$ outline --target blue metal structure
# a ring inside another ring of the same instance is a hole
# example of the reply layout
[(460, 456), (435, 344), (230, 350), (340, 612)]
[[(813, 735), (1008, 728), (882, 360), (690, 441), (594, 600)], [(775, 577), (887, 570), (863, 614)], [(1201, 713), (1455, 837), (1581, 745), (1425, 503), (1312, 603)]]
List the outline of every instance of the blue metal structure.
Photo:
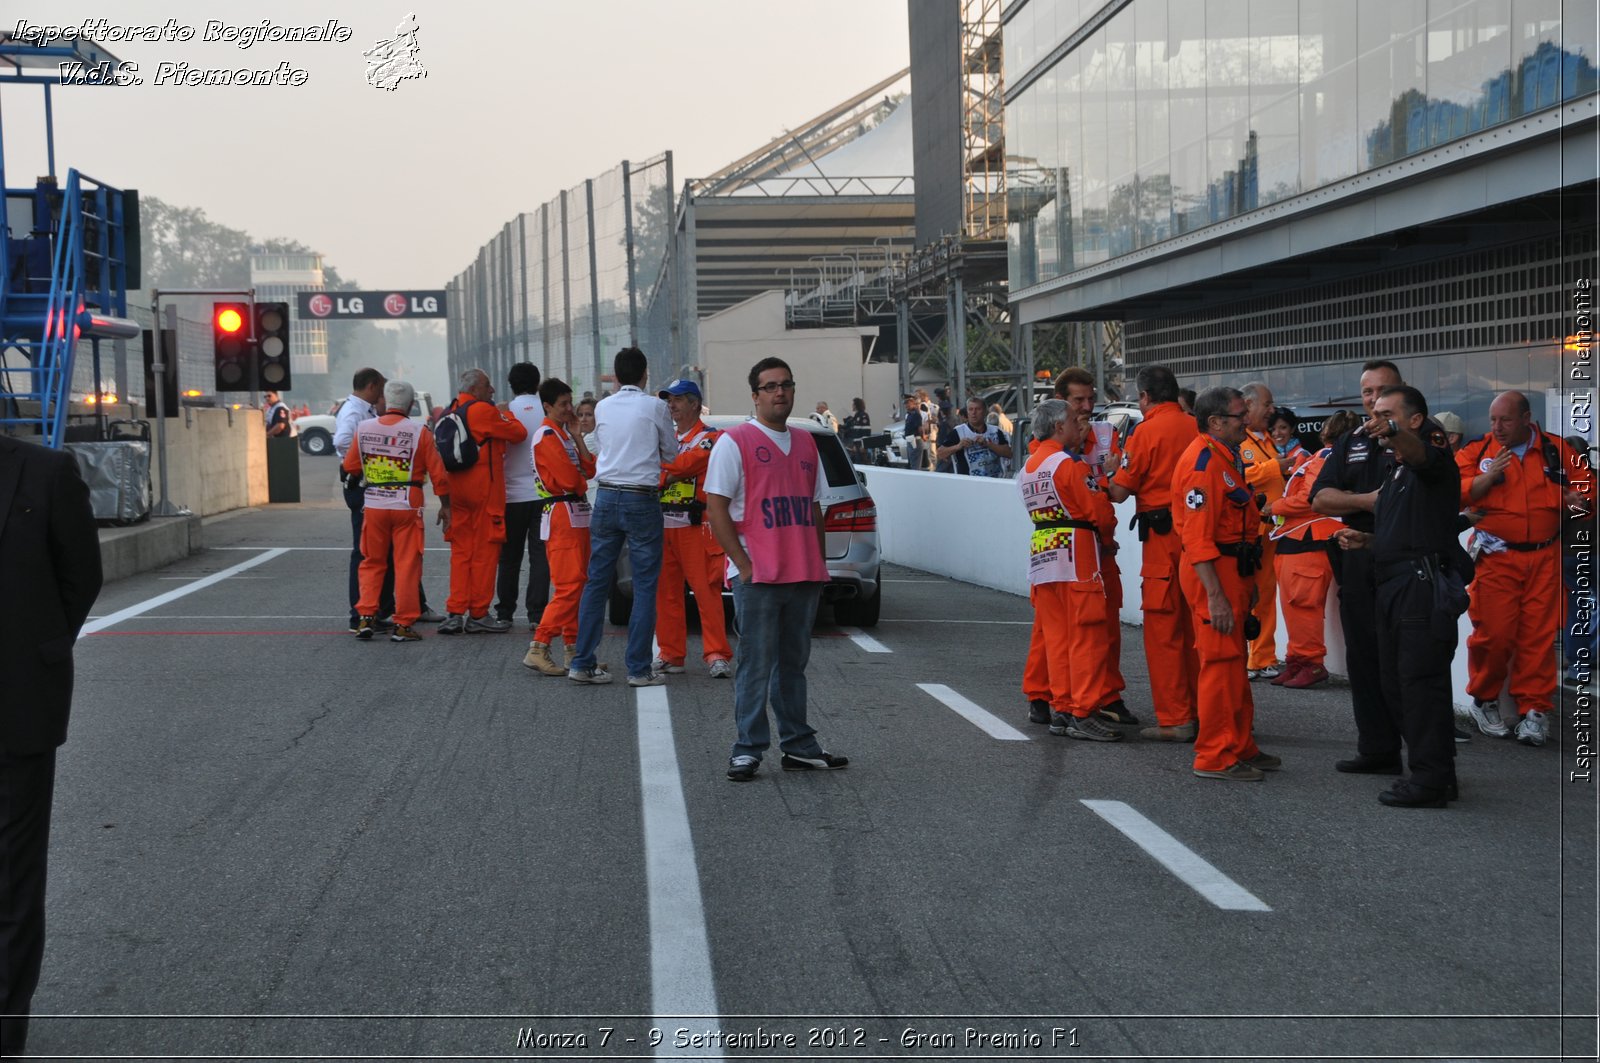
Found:
[(91, 342), (98, 390), (101, 335), (96, 332), (95, 321), (109, 317), (126, 319), (128, 274), (126, 201), (122, 190), (70, 169), (63, 187), (55, 177), (51, 89), (63, 62), (117, 65), (118, 60), (93, 44), (41, 47), (0, 40), (0, 86), (35, 83), (44, 87), (48, 173), (31, 188), (10, 186), (6, 181), (3, 130), (0, 126), (0, 430), (35, 431), (46, 446), (59, 447), (63, 441), (70, 406), (74, 357), (79, 339)]

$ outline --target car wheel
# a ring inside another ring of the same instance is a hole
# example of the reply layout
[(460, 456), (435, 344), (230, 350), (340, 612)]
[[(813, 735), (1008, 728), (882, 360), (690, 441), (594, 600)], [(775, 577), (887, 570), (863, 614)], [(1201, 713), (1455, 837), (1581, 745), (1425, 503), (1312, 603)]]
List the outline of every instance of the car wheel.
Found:
[(632, 595), (623, 595), (614, 583), (609, 597), (608, 618), (611, 624), (617, 626), (624, 626), (629, 623), (633, 604)]
[(858, 598), (853, 602), (853, 610), (855, 618), (854, 624), (859, 627), (875, 627), (879, 622), (882, 593), (882, 586), (880, 581), (877, 591), (871, 598), (864, 601)]
[(309, 431), (302, 435), (301, 440), (302, 449), (308, 454), (315, 456), (319, 456), (331, 453), (333, 449), (330, 435), (318, 429)]

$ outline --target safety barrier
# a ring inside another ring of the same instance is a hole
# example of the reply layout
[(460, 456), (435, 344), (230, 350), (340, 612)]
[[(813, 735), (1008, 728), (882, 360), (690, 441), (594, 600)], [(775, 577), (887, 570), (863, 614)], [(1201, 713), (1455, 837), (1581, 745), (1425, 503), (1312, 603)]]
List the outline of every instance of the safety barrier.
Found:
[[(1027, 596), (1027, 554), (1030, 525), (1014, 481), (989, 479), (863, 466), (868, 488), (877, 505), (880, 546), (885, 560), (970, 583), (1023, 596)], [(1116, 507), (1118, 515), (1117, 539), (1124, 591), (1121, 618), (1124, 624), (1142, 625), (1139, 571), (1143, 551), (1134, 532), (1127, 527), (1135, 506), (1131, 499)], [(1346, 660), (1336, 588), (1330, 591), (1325, 623), (1326, 667), (1335, 675), (1346, 675)], [(1451, 675), (1456, 705), (1471, 704), (1467, 694), (1466, 640), (1471, 624), (1464, 614), (1459, 623), (1459, 640)], [(1287, 640), (1280, 609), (1277, 636), (1280, 660)], [(1124, 654), (1141, 654), (1138, 640), (1129, 640)]]

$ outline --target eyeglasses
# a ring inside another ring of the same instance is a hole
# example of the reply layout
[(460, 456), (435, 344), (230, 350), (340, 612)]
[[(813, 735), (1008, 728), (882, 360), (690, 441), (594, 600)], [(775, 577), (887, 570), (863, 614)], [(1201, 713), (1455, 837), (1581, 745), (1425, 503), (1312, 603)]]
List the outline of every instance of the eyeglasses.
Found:
[(796, 386), (796, 382), (792, 379), (782, 381), (770, 382), (758, 386), (756, 390), (766, 394), (772, 394), (782, 391), (793, 391)]
[(1241, 414), (1221, 413), (1210, 415), (1213, 417), (1227, 419), (1243, 419), (1245, 415)]

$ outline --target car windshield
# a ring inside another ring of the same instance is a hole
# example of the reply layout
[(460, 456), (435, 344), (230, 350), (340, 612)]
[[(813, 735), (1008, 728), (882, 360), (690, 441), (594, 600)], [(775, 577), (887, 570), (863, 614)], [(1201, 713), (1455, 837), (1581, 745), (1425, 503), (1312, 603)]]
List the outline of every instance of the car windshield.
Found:
[(829, 487), (853, 486), (857, 484), (856, 474), (844, 447), (837, 437), (830, 434), (814, 434)]

